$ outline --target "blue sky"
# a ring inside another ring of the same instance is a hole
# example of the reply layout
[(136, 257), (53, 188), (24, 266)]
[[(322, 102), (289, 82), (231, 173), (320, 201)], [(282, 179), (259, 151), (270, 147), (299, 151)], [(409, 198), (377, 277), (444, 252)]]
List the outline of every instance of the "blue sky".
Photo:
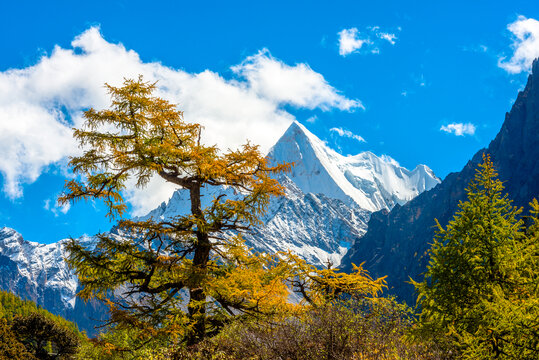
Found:
[[(343, 154), (354, 154), (366, 150), (389, 155), (409, 169), (424, 162), (442, 179), (450, 172), (459, 171), (470, 157), (494, 138), (519, 91), (525, 84), (531, 59), (539, 53), (539, 4), (532, 1), (373, 2), (353, 1), (220, 2), (96, 1), (80, 4), (71, 1), (41, 2), (2, 2), (0, 13), (0, 129), (0, 183), (0, 226), (14, 227), (29, 240), (47, 243), (66, 237), (108, 230), (110, 226), (99, 203), (76, 204), (68, 209), (55, 206), (55, 199), (69, 174), (65, 159), (77, 151), (68, 135), (70, 127), (79, 124), (81, 111), (91, 106), (104, 107), (107, 103), (101, 83), (119, 84), (123, 77), (143, 73), (163, 86), (162, 95), (180, 104), (188, 119), (206, 124), (208, 140), (223, 146), (235, 146), (248, 137), (267, 149), (294, 118)], [(156, 185), (149, 189), (150, 196), (135, 192), (129, 196), (134, 211), (140, 213), (159, 202), (171, 190)]]

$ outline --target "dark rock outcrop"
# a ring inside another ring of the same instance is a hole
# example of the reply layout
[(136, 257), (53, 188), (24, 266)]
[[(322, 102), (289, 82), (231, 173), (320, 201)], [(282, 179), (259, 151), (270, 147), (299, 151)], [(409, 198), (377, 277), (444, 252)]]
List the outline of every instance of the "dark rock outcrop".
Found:
[(428, 251), (434, 237), (436, 219), (445, 227), (457, 209), (458, 202), (465, 199), (465, 189), (474, 176), (476, 167), (482, 160), (483, 153), (489, 153), (508, 194), (516, 206), (523, 207), (527, 212), (529, 202), (535, 197), (539, 197), (539, 60), (535, 60), (525, 89), (518, 96), (510, 112), (506, 114), (501, 130), (487, 148), (478, 151), (460, 172), (449, 174), (437, 187), (421, 194), (403, 206), (397, 206), (389, 212), (381, 211), (373, 214), (368, 224), (368, 231), (349, 251), (342, 260), (342, 267), (347, 270), (351, 270), (351, 263), (363, 263), (373, 277), (388, 275), (389, 293), (395, 294), (401, 299), (413, 304), (415, 300), (413, 286), (407, 282), (410, 277), (420, 281), (428, 263)]

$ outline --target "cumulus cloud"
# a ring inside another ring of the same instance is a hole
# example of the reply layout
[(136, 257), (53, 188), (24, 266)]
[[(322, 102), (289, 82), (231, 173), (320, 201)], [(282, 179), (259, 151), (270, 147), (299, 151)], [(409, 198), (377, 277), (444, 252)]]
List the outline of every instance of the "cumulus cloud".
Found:
[(351, 28), (349, 29), (344, 29), (338, 33), (339, 37), (339, 54), (342, 56), (346, 56), (360, 49), (365, 44), (371, 41), (367, 38), (363, 39), (359, 38), (359, 32), (357, 28)]
[(263, 98), (275, 103), (286, 104), (309, 109), (319, 108), (323, 110), (334, 108), (342, 110), (349, 110), (363, 107), (359, 101), (347, 99), (334, 88), (328, 84), (321, 74), (315, 72), (306, 64), (298, 64), (290, 66), (272, 57), (267, 49), (263, 49), (253, 56), (249, 56), (240, 64), (231, 68), (235, 73), (246, 80), (246, 87)]
[(391, 33), (379, 32), (375, 34), (381, 39), (388, 41), (390, 44), (395, 45), (396, 41), (396, 35)]
[(443, 125), (440, 129), (442, 131), (456, 135), (456, 136), (473, 135), (475, 134), (476, 126), (470, 123), (452, 123), (447, 125)]
[(335, 127), (330, 129), (331, 132), (337, 133), (340, 137), (344, 137), (353, 139), (358, 141), (359, 142), (366, 142), (364, 138), (358, 135), (351, 132), (351, 131), (340, 128)]
[(379, 43), (379, 40), (384, 40), (388, 42), (392, 45), (395, 45), (397, 37), (392, 33), (380, 31), (380, 27), (376, 26), (367, 27), (367, 31), (365, 34), (361, 34), (357, 28), (343, 29), (338, 33), (339, 39), (339, 54), (343, 57), (356, 52), (360, 52), (362, 48), (366, 48), (365, 52), (369, 52), (375, 54), (379, 54), (380, 51), (378, 47)]
[(513, 34), (513, 43), (511, 46), (513, 50), (513, 54), (509, 60), (505, 56), (500, 58), (497, 65), (510, 73), (514, 74), (530, 70), (534, 59), (539, 57), (539, 21), (531, 18), (527, 18), (523, 16), (519, 16), (517, 20), (506, 27)]
[[(135, 51), (126, 49), (122, 44), (110, 43), (103, 38), (98, 27), (92, 27), (73, 40), (70, 48), (55, 47), (50, 55), (45, 55), (33, 66), (0, 72), (0, 172), (2, 176), (4, 193), (13, 199), (22, 196), (23, 184), (34, 182), (41, 173), (80, 152), (72, 137), (72, 128), (82, 125), (82, 112), (90, 107), (103, 108), (108, 106), (110, 100), (103, 86), (105, 82), (119, 87), (124, 78), (135, 78), (141, 73), (147, 81), (158, 81), (157, 95), (177, 104), (184, 113), (186, 121), (199, 123), (205, 126), (203, 142), (217, 145), (224, 149), (237, 147), (248, 139), (261, 146), (261, 151), (266, 151), (295, 118), (284, 106), (289, 105), (299, 108), (328, 110), (333, 109), (351, 111), (362, 106), (360, 101), (347, 98), (325, 80), (323, 76), (304, 64), (288, 65), (275, 58), (265, 49), (233, 67), (234, 78), (227, 79), (209, 69), (196, 74), (168, 67), (158, 62), (143, 62)], [(136, 214), (142, 214), (169, 198), (174, 188), (154, 178), (144, 194), (136, 189), (129, 190), (126, 195)]]
[[(22, 196), (21, 182), (31, 183), (37, 179), (45, 167), (52, 163), (60, 161), (66, 156), (75, 154), (77, 148), (72, 138), (72, 134), (69, 124), (65, 121), (63, 114), (52, 106), (48, 108), (24, 99), (14, 97), (10, 99), (10, 94), (0, 90), (0, 154), (0, 170), (3, 176), (3, 191), (12, 199)], [(8, 80), (0, 73), (0, 86), (5, 85)]]

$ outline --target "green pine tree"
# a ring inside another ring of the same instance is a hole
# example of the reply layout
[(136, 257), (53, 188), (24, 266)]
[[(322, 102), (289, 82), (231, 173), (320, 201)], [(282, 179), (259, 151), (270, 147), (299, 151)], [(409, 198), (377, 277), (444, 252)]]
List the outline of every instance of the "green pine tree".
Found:
[[(466, 190), (467, 200), (459, 204), (459, 210), (445, 229), (438, 223), (438, 231), (431, 249), (431, 259), (423, 283), (413, 282), (418, 293), (418, 305), (421, 309), (419, 331), (441, 339), (447, 339), (465, 359), (490, 359), (494, 358), (513, 359), (539, 358), (537, 327), (538, 322), (537, 255), (537, 225), (531, 227), (528, 235), (520, 215), (522, 209), (517, 209), (503, 192), (504, 187), (497, 175), (489, 156), (485, 155), (476, 173), (475, 177)], [(521, 339), (524, 334), (529, 337), (535, 337), (535, 340)]]

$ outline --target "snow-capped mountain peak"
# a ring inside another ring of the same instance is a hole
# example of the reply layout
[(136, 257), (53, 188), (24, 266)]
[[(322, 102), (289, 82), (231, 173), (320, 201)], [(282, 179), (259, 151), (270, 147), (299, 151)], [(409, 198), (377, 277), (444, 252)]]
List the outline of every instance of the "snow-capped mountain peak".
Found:
[(288, 177), (305, 193), (323, 194), (328, 197), (359, 205), (363, 209), (370, 211), (377, 211), (383, 209), (390, 209), (396, 204), (403, 204), (419, 194), (436, 186), (440, 181), (426, 165), (419, 165), (412, 171), (400, 166), (396, 161), (387, 156), (380, 157), (368, 151), (355, 155), (343, 156), (330, 148), (301, 124), (294, 121), (279, 140), (270, 150), (268, 156), (272, 162), (292, 162), (294, 165)]
[(18, 287), (27, 289), (36, 288), (36, 296), (31, 299), (42, 304), (50, 292), (59, 294), (61, 303), (55, 305), (74, 308), (76, 299), (77, 279), (63, 260), (65, 239), (51, 244), (41, 244), (23, 239), (22, 235), (13, 229), (5, 227), (0, 229), (0, 267), (16, 265), (20, 278), (10, 286), (2, 282), (16, 281), (13, 277), (0, 280), (0, 288)]

